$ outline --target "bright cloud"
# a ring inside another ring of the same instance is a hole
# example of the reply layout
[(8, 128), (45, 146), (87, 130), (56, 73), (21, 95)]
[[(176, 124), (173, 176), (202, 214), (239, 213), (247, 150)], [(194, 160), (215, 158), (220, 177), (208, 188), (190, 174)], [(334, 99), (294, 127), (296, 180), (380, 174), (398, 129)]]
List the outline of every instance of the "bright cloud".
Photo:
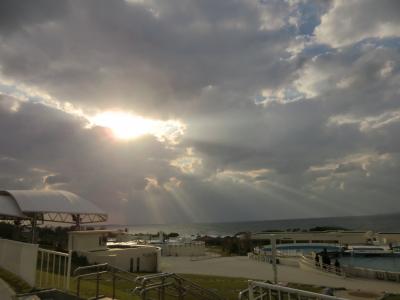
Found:
[(400, 7), (399, 2), (395, 0), (383, 0), (379, 1), (369, 0), (335, 0), (330, 11), (321, 17), (321, 24), (316, 28), (315, 33), (317, 40), (322, 43), (326, 43), (334, 47), (340, 47), (349, 45), (367, 38), (375, 38), (400, 37), (400, 21), (398, 14)]
[(163, 141), (167, 141), (173, 143), (177, 143), (180, 137), (184, 134), (185, 126), (180, 121), (172, 120), (163, 121), (144, 118), (139, 116), (128, 113), (111, 111), (98, 114), (93, 117), (89, 118), (89, 120), (93, 125), (105, 127), (111, 129), (116, 138), (126, 140), (134, 139), (144, 135), (152, 135)]

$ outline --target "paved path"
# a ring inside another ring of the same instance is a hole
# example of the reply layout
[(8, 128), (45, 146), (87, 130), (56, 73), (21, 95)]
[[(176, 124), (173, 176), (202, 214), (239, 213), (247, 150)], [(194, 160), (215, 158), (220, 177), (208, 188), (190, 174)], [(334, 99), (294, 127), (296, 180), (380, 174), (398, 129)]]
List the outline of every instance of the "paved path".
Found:
[[(205, 260), (193, 261), (189, 258), (185, 257), (162, 257), (161, 268), (163, 272), (170, 272), (188, 274), (196, 274), (220, 276), (235, 277), (240, 277), (252, 279), (273, 280), (273, 273), (271, 264), (250, 260), (246, 257), (238, 256), (234, 257), (224, 257)], [(278, 281), (320, 285), (318, 286), (340, 287), (353, 290), (359, 290), (378, 293), (387, 292), (396, 293), (400, 293), (400, 284), (390, 282), (364, 279), (346, 278), (339, 277), (331, 274), (326, 274), (316, 270), (303, 270), (299, 268), (287, 266), (278, 266)]]

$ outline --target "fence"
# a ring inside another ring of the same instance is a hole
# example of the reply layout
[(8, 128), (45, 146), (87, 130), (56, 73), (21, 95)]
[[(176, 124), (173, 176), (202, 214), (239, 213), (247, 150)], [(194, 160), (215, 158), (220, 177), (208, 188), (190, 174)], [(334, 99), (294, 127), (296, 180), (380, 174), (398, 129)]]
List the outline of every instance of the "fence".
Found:
[(287, 299), (289, 300), (294, 299), (302, 300), (307, 299), (334, 300), (344, 300), (346, 299), (327, 295), (295, 289), (272, 284), (266, 283), (265, 282), (249, 281), (248, 284), (248, 289), (245, 290), (239, 293), (239, 300), (271, 300), (278, 299), (276, 300)]
[(36, 287), (42, 288), (47, 287), (64, 289), (65, 290), (69, 290), (70, 284), (71, 264), (71, 260), (72, 256), (70, 251), (67, 253), (60, 252), (44, 249), (38, 248), (38, 252), (37, 267), (38, 275)]

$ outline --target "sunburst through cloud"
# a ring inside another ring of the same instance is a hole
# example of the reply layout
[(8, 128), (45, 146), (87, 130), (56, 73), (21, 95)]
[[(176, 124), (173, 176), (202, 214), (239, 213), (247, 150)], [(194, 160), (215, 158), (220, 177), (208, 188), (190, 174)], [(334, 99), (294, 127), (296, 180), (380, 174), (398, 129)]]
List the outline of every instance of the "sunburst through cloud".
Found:
[(123, 140), (131, 140), (146, 135), (152, 135), (162, 141), (167, 141), (175, 144), (178, 141), (179, 137), (183, 135), (185, 130), (185, 126), (182, 122), (175, 120), (171, 120), (163, 121), (146, 118), (129, 113), (117, 111), (110, 111), (98, 114), (88, 119), (92, 124), (92, 125), (105, 127), (111, 129), (115, 137), (115, 138)]

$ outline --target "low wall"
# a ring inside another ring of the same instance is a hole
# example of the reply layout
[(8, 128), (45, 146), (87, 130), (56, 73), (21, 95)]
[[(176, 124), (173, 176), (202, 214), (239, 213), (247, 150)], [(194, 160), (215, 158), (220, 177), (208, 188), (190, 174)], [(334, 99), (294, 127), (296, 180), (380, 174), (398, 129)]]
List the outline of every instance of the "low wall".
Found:
[(365, 278), (369, 279), (389, 281), (400, 282), (400, 272), (392, 272), (381, 270), (377, 270), (365, 268), (348, 266), (344, 265), (337, 269), (332, 265), (326, 265), (325, 268), (322, 268), (321, 263), (317, 266), (314, 259), (306, 258), (308, 257), (303, 256), (300, 261), (300, 268), (306, 268), (317, 269), (317, 270), (338, 275), (345, 277)]
[(343, 266), (342, 268), (346, 275), (346, 276), (351, 277), (358, 277), (371, 279), (380, 280), (399, 282), (400, 282), (400, 272), (391, 272), (382, 270), (378, 270), (363, 268), (347, 266)]
[(35, 286), (36, 269), (38, 249), (38, 245), (25, 243), (9, 240), (4, 239), (0, 239), (0, 266), (18, 276), (24, 280), (30, 285)]

